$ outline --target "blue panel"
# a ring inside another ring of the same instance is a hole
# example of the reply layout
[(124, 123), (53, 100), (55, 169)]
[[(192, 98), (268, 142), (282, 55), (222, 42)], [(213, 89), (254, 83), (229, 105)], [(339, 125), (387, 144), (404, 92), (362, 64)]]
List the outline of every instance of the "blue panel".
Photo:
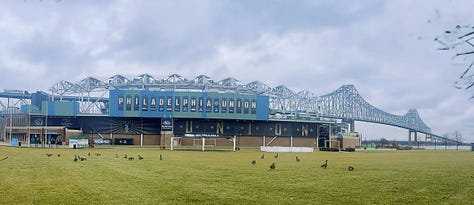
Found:
[(258, 95), (257, 98), (256, 119), (259, 120), (268, 120), (269, 116), (269, 98), (268, 96), (264, 96)]
[(140, 115), (142, 117), (153, 117), (157, 118), (166, 117), (173, 117), (174, 101), (173, 102), (174, 98), (173, 99), (174, 92), (166, 91), (167, 92), (151, 91), (141, 91), (140, 96), (140, 100), (142, 101), (146, 98), (149, 103), (149, 108), (147, 107), (146, 106), (144, 110), (143, 102), (140, 106), (141, 110)]
[(33, 93), (31, 97), (31, 103), (32, 105), (36, 105), (37, 107), (41, 109), (42, 105), (43, 100), (44, 101), (47, 101), (48, 99), (48, 95), (46, 93), (42, 92), (35, 92), (37, 93)]
[(19, 146), (19, 142), (18, 138), (12, 138), (11, 141), (11, 145), (14, 146), (18, 147)]
[(109, 92), (109, 115), (112, 116), (124, 116), (124, 105), (125, 101), (124, 96), (124, 91), (120, 90), (113, 90)]
[[(35, 105), (31, 104), (32, 105), (21, 105), (21, 113), (26, 114), (31, 113), (29, 114), (40, 113), (39, 107)], [(77, 113), (76, 111), (75, 113)]]
[(163, 117), (182, 118), (226, 119), (259, 120), (268, 120), (268, 112), (269, 100), (268, 96), (246, 95), (240, 94), (218, 93), (196, 92), (149, 91), (144, 91), (114, 90), (110, 92), (110, 116), (124, 117), (148, 117), (159, 118)]
[(149, 107), (149, 99), (147, 95), (146, 94), (140, 99), (141, 103), (141, 111), (146, 112), (148, 111)]
[(43, 101), (42, 104), (41, 108), (42, 106), (41, 114), (45, 115), (54, 116), (73, 116), (77, 113), (74, 113), (74, 105), (78, 105), (77, 103), (69, 102), (65, 102), (47, 101)]

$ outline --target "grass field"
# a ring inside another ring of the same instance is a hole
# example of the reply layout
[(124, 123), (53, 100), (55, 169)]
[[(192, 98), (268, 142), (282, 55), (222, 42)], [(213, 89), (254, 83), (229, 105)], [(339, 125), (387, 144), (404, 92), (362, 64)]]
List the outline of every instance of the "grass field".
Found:
[[(0, 146), (0, 159), (8, 158), (0, 162), (0, 204), (474, 204), (474, 152), (464, 151), (362, 151), (350, 153), (345, 152), (279, 153), (279, 158), (274, 158), (274, 153), (265, 153), (265, 159), (260, 159), (262, 152), (249, 148), (234, 152), (162, 151), (156, 148), (143, 148), (115, 147), (104, 149), (99, 148), (75, 150), (69, 149), (19, 148)], [(74, 162), (74, 154), (87, 157), (87, 161)], [(319, 167), (326, 159), (330, 161), (327, 170)], [(269, 172), (269, 164), (276, 162), (276, 169)], [(134, 161), (123, 158), (125, 154), (136, 157)], [(355, 170), (351, 172), (346, 170), (349, 165), (355, 166)], [(296, 162), (295, 155), (300, 157), (301, 162)], [(251, 160), (257, 160), (256, 166), (251, 164)], [(138, 153), (145, 159), (137, 160)], [(164, 160), (158, 160), (161, 153)], [(47, 153), (54, 154), (48, 158)]]

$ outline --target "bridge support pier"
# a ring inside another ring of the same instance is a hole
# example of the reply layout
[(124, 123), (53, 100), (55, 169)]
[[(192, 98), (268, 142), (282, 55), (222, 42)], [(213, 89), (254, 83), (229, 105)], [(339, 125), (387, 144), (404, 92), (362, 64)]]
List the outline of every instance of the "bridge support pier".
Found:
[(320, 130), (320, 125), (318, 125), (320, 124), (316, 125), (316, 148), (319, 149), (319, 144)]
[(355, 131), (355, 120), (349, 120), (350, 129), (350, 133), (354, 133)]
[(329, 143), (329, 148), (332, 148), (331, 143), (332, 145), (332, 128), (330, 124), (328, 126)]
[(411, 145), (412, 140), (411, 136), (412, 138), (412, 133), (414, 133), (414, 142), (418, 143), (418, 141), (417, 132), (413, 130), (409, 130), (408, 137), (409, 145)]

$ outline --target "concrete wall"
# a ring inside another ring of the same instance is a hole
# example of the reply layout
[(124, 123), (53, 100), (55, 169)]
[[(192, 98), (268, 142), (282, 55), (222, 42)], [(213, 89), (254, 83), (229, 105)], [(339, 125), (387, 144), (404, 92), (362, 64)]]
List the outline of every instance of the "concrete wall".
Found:
[(143, 140), (143, 145), (160, 145), (161, 139), (161, 135), (144, 135)]
[(262, 138), (263, 137), (257, 137), (241, 136), (242, 137), (238, 137), (237, 141), (237, 145), (240, 146), (262, 146), (263, 143)]
[(348, 148), (355, 148), (355, 147), (360, 145), (359, 142), (359, 138), (344, 138), (343, 143), (343, 149)]
[(293, 138), (293, 147), (315, 147), (316, 145), (316, 138)]
[(355, 137), (344, 137), (342, 138), (332, 138), (333, 141), (331, 141), (331, 147), (334, 148), (344, 149), (349, 148), (354, 148), (357, 146), (359, 146), (359, 138)]

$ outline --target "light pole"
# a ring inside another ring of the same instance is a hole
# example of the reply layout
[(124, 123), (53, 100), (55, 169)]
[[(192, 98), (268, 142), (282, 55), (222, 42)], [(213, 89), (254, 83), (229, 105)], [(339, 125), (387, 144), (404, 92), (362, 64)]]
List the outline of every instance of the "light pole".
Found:
[(9, 134), (10, 144), (12, 144), (12, 115), (13, 117), (12, 108), (10, 106), (10, 100), (11, 96), (9, 96), (9, 98), (7, 100), (7, 112), (9, 112)]
[(12, 115), (13, 117), (12, 109), (9, 107), (8, 109), (10, 113), (10, 122), (9, 124), (10, 130), (9, 132), (10, 144), (12, 143)]
[(49, 97), (48, 100), (46, 103), (46, 112), (45, 127), (45, 133), (44, 138), (45, 136), (44, 141), (43, 143), (45, 148), (46, 144), (45, 144), (48, 139), (48, 115), (49, 109), (48, 111), (49, 107)]
[(25, 140), (28, 142), (26, 143), (30, 148), (31, 144), (30, 137), (31, 133), (30, 122), (31, 116), (30, 118), (31, 114), (31, 98), (30, 101), (30, 105), (28, 107), (28, 117), (27, 124), (28, 122), (27, 126), (28, 126), (27, 132), (27, 136)]

